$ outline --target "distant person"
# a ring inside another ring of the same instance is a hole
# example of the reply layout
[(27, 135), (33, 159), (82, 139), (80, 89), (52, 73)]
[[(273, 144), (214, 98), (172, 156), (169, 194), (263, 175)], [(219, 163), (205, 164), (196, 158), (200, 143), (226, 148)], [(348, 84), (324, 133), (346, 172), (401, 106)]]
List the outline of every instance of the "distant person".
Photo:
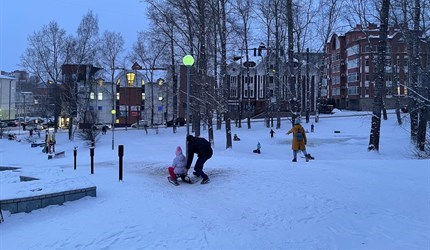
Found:
[(233, 140), (236, 141), (240, 141), (240, 138), (236, 135), (238, 134), (234, 134)]
[(306, 162), (308, 162), (310, 158), (310, 154), (309, 156), (306, 151), (306, 146), (305, 146), (307, 142), (306, 134), (304, 129), (301, 125), (300, 123), (300, 119), (296, 119), (294, 123), (294, 126), (286, 133), (289, 134), (293, 133), (292, 147), (293, 153), (293, 158), (292, 162), (297, 162), (297, 153), (298, 151), (302, 151), (305, 156), (306, 160)]
[(190, 183), (190, 180), (186, 178), (187, 176), (187, 168), (186, 170), (187, 161), (184, 155), (180, 146), (177, 146), (175, 153), (175, 157), (171, 166), (168, 167), (168, 172), (170, 176), (168, 178), (169, 182), (173, 183), (175, 185), (179, 185), (178, 181), (177, 180), (177, 176), (180, 176), (183, 181), (189, 183)]
[(272, 128), (269, 133), (270, 133), (272, 139), (273, 138), (275, 133)]
[(253, 150), (254, 153), (256, 153), (260, 154), (261, 152), (261, 145), (259, 141), (257, 144), (257, 149)]
[(107, 127), (105, 126), (103, 126), (102, 129), (102, 134), (105, 135), (107, 131)]
[(55, 132), (53, 132), (51, 136), (50, 143), (49, 141), (50, 148), (50, 152), (53, 153), (55, 152), (56, 138)]
[(49, 130), (46, 130), (45, 139), (45, 153), (50, 153), (50, 137)]
[(197, 154), (198, 158), (195, 164), (193, 174), (198, 177), (203, 177), (201, 184), (205, 184), (209, 182), (209, 178), (204, 172), (203, 170), (205, 162), (212, 157), (213, 153), (210, 142), (203, 138), (199, 137), (195, 137), (189, 134), (186, 138), (188, 151), (186, 156), (188, 157), (186, 166), (187, 172), (190, 168), (193, 161), (194, 154)]
[(314, 132), (314, 124), (312, 122), (311, 127), (311, 132)]

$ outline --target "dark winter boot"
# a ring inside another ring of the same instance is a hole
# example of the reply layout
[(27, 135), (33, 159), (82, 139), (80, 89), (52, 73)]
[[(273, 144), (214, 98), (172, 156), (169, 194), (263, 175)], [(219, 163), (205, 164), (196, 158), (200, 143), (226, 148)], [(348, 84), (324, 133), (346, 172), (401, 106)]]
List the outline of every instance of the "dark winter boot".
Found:
[(199, 177), (201, 176), (196, 172), (194, 170), (193, 174), (194, 176)]
[(297, 162), (297, 159), (295, 158), (291, 161), (293, 162)]
[(310, 160), (314, 160), (314, 156), (313, 158), (310, 154), (307, 154), (306, 157)]
[(209, 183), (210, 180), (208, 179), (210, 178), (206, 178), (202, 180), (201, 183), (201, 184), (205, 184)]

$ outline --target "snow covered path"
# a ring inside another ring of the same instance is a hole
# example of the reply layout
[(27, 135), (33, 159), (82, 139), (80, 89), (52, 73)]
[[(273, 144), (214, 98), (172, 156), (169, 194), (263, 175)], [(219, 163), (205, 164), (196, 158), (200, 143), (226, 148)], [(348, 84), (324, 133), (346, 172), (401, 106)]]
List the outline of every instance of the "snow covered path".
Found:
[[(143, 131), (117, 132), (117, 141), (125, 145), (125, 173), (123, 182), (118, 182), (117, 152), (110, 151), (110, 134), (101, 138), (96, 149), (96, 167), (94, 176), (89, 174), (88, 155), (84, 145), (79, 145), (79, 170), (73, 171), (71, 150), (77, 142), (68, 142), (65, 138), (60, 146), (69, 151), (65, 158), (54, 161), (19, 159), (12, 162), (28, 169), (38, 168), (41, 173), (58, 169), (67, 175), (85, 177), (97, 186), (97, 197), (66, 203), (62, 206), (52, 206), (25, 214), (6, 214), (5, 223), (0, 224), (0, 249), (220, 249), (430, 249), (430, 165), (428, 160), (415, 160), (402, 148), (407, 138), (406, 132), (401, 128), (394, 126), (394, 119), (384, 123), (381, 153), (370, 153), (366, 151), (368, 126), (367, 118), (343, 118), (323, 121), (316, 128), (316, 133), (309, 134), (308, 150), (317, 160), (307, 163), (301, 157), (296, 164), (291, 163), (290, 138), (285, 135), (286, 129), (276, 131), (275, 138), (271, 140), (267, 129), (257, 125), (251, 130), (234, 128), (242, 140), (235, 143), (232, 150), (223, 150), (222, 132), (216, 132), (217, 142), (213, 159), (209, 160), (205, 168), (212, 181), (207, 185), (181, 183), (178, 188), (168, 183), (166, 168), (171, 161), (175, 147), (182, 144), (184, 129), (174, 136), (170, 130), (160, 130), (160, 134), (143, 135)], [(28, 148), (29, 157), (40, 157), (39, 153), (32, 150), (26, 145), (0, 140), (0, 165), (10, 164), (14, 150)], [(262, 145), (262, 155), (251, 153), (258, 139)], [(341, 134), (333, 133), (339, 126), (343, 128)]]

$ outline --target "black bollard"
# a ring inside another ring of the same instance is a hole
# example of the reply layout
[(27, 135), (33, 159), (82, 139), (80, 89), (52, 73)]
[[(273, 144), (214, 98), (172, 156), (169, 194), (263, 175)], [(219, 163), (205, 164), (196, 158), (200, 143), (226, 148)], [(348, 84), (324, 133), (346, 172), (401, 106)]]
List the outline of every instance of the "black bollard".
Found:
[(91, 166), (91, 174), (94, 174), (94, 147), (92, 146), (91, 145), (90, 150)]
[(124, 145), (118, 145), (118, 149), (119, 163), (119, 181), (122, 181), (123, 179), (123, 161), (124, 149)]
[(76, 170), (77, 166), (77, 147), (75, 146), (73, 151), (74, 157), (74, 170)]

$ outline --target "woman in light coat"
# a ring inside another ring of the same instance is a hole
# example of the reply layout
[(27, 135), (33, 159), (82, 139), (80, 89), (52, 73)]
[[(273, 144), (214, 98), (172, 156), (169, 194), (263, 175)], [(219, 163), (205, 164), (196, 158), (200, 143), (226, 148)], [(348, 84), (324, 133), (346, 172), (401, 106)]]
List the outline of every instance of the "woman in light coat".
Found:
[(292, 146), (293, 154), (293, 158), (292, 162), (297, 162), (297, 153), (298, 151), (302, 151), (305, 156), (307, 162), (310, 158), (306, 151), (306, 146), (307, 141), (305, 129), (300, 125), (300, 120), (296, 118), (294, 126), (287, 132), (287, 135), (292, 133), (293, 135)]

